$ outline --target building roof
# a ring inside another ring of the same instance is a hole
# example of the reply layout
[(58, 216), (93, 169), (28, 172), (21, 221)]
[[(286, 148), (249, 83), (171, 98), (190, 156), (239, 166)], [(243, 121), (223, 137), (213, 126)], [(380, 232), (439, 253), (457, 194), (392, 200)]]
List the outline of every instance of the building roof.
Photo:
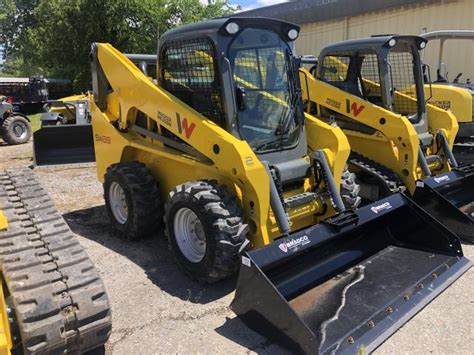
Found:
[(292, 22), (299, 25), (309, 23), (329, 20), (349, 16), (353, 16), (373, 11), (378, 11), (390, 8), (419, 3), (431, 3), (436, 0), (294, 0), (292, 1), (242, 12), (235, 14), (235, 16), (258, 17), (270, 17)]

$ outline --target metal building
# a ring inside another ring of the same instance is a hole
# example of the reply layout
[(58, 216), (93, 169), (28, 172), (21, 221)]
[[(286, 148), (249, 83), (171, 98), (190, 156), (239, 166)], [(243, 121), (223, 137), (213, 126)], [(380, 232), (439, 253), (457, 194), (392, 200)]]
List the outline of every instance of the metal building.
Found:
[[(301, 34), (296, 45), (299, 53), (317, 55), (322, 47), (326, 44), (343, 40), (364, 37), (376, 34), (419, 34), (425, 31), (431, 31), (445, 29), (474, 29), (474, 0), (299, 0), (295, 0), (290, 2), (274, 5), (240, 13), (239, 16), (260, 16), (277, 18), (299, 24), (302, 28)], [(451, 80), (460, 72), (464, 73), (461, 82), (468, 78), (474, 81), (474, 41), (448, 41), (445, 46), (444, 61), (448, 67), (448, 75)], [(432, 76), (435, 76), (438, 43), (431, 43), (426, 52), (426, 61), (431, 67)]]

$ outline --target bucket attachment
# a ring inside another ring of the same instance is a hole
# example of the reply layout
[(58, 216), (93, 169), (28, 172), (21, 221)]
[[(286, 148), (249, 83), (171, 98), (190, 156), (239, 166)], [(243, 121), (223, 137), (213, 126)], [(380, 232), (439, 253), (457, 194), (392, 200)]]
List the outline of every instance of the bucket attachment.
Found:
[(456, 234), (462, 240), (470, 243), (474, 243), (474, 165), (465, 165), (453, 169), (451, 172), (433, 177), (426, 178), (422, 182), (418, 182), (418, 186), (413, 197), (416, 203)]
[(470, 261), (464, 258), (459, 240), (454, 234), (402, 194), (396, 194), (353, 212), (345, 212), (318, 225), (302, 230), (262, 248), (247, 252), (243, 257), (235, 297), (230, 308), (252, 329), (298, 353), (324, 354), (337, 353), (355, 354), (361, 349), (370, 352), (380, 344), (471, 267)]
[(474, 142), (467, 142), (465, 143), (455, 143), (453, 149), (453, 154), (454, 154), (457, 161), (461, 164), (474, 164)]
[(45, 126), (33, 134), (33, 143), (34, 161), (36, 166), (49, 165), (81, 163), (95, 162), (95, 156), (92, 129), (92, 125), (63, 125), (59, 126)]

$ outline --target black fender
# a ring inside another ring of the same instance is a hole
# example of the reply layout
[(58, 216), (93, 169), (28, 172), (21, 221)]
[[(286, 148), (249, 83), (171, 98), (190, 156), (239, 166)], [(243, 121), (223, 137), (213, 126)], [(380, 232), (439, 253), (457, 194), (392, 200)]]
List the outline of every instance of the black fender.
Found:
[(24, 118), (29, 122), (31, 123), (31, 121), (28, 116), (22, 113), (18, 112), (11, 112), (6, 115), (5, 115), (4, 119), (6, 119), (8, 117), (15, 116), (19, 116)]
[(20, 116), (24, 118), (29, 122), (31, 123), (30, 119), (25, 115), (21, 113), (17, 112), (6, 112), (2, 115), (4, 116), (0, 116), (0, 126), (2, 126), (4, 122), (8, 117), (15, 116)]

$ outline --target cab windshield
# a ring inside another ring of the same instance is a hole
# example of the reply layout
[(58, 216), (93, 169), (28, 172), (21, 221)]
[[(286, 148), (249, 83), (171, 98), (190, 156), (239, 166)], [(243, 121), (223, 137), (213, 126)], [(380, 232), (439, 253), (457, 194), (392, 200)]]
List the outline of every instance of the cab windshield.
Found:
[(229, 48), (229, 58), (231, 63), (239, 107), (237, 120), (241, 138), (246, 140), (255, 152), (263, 152), (279, 150), (293, 146), (298, 142), (299, 126), (299, 118), (298, 108), (299, 92), (296, 85), (297, 71), (291, 63), (291, 53), (287, 43), (281, 39), (277, 33), (267, 30), (252, 28), (246, 28), (234, 40)]

